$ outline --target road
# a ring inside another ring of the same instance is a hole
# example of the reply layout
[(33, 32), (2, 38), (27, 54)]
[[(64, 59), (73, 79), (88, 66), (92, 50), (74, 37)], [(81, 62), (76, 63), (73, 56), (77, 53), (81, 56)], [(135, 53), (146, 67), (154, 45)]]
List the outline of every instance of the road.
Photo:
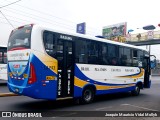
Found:
[[(0, 97), (0, 111), (37, 111), (39, 110), (47, 112), (63, 111), (68, 111), (68, 115), (70, 116), (72, 114), (77, 114), (76, 110), (77, 111), (126, 111), (152, 111), (150, 112), (160, 111), (160, 83), (160, 77), (153, 77), (152, 80), (152, 85), (150, 89), (147, 89), (141, 90), (141, 94), (138, 96), (132, 96), (128, 93), (115, 94), (102, 96), (98, 96), (93, 103), (85, 105), (79, 105), (75, 104), (72, 100), (66, 101), (56, 101), (38, 100), (23, 96), (16, 96)], [(86, 118), (89, 120), (96, 119), (94, 120), (98, 120), (105, 119), (103, 120), (109, 119), (109, 118), (103, 117), (104, 118), (96, 117), (90, 117)], [(130, 117), (129, 119), (133, 120), (142, 119), (151, 119), (148, 117), (145, 118), (141, 117)], [(6, 86), (0, 86), (2, 91), (7, 91)], [(85, 118), (77, 117), (73, 117), (72, 119), (74, 120), (79, 119), (83, 119)], [(55, 119), (61, 119), (58, 117), (52, 117)], [(72, 118), (68, 117), (64, 118), (69, 120)], [(128, 119), (128, 117), (126, 117), (122, 119)], [(110, 118), (111, 119), (117, 119), (116, 117), (114, 118)], [(158, 120), (158, 117), (153, 118)], [(90, 113), (88, 112), (88, 114), (93, 114), (92, 112)], [(63, 116), (63, 112), (61, 113)]]

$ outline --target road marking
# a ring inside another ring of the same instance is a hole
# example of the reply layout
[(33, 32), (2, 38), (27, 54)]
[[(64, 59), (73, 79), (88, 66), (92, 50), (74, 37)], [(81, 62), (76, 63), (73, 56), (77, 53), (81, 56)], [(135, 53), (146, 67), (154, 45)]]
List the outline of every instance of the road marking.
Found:
[(137, 105), (125, 104), (120, 104), (123, 106), (130, 106), (139, 108), (148, 110), (153, 111), (160, 111), (158, 110), (152, 109), (144, 107), (136, 106)]
[(11, 93), (0, 93), (0, 97), (4, 97), (11, 96), (17, 96), (19, 95), (9, 92)]
[(112, 106), (108, 106), (110, 107), (103, 107), (94, 109), (97, 111), (102, 110), (109, 108), (112, 108)]

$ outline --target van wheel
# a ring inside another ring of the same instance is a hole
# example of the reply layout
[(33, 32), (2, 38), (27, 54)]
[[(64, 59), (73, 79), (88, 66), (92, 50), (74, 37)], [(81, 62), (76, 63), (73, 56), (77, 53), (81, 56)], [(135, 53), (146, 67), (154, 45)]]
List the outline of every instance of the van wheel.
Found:
[(131, 94), (134, 96), (138, 96), (140, 93), (140, 88), (137, 84), (135, 88), (132, 92), (131, 90)]
[(85, 88), (82, 94), (82, 99), (81, 100), (82, 104), (87, 104), (92, 102), (94, 98), (95, 94), (94, 90), (92, 89), (94, 88), (89, 87), (87, 88)]

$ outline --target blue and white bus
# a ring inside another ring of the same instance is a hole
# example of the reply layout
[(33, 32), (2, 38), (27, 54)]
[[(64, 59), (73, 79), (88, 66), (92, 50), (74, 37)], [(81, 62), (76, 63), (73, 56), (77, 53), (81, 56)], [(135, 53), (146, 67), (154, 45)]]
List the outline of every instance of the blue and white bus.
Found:
[(8, 79), (8, 78), (7, 75), (8, 77), (7, 72), (7, 46), (3, 45), (0, 45), (0, 83), (3, 83), (7, 81)]
[(8, 43), (8, 49), (7, 53), (8, 61), (8, 82), (9, 90), (17, 94), (22, 95), (28, 96), (37, 99), (45, 99), (52, 100), (69, 99), (76, 98), (80, 99), (84, 103), (89, 103), (93, 101), (95, 95), (108, 94), (108, 93), (125, 92), (130, 91), (134, 95), (139, 95), (141, 89), (146, 88), (150, 88), (151, 81), (150, 80), (150, 56), (147, 51), (136, 46), (116, 42), (104, 39), (73, 33), (65, 32), (37, 25), (30, 24), (32, 25), (28, 25), (22, 26), (12, 31)]

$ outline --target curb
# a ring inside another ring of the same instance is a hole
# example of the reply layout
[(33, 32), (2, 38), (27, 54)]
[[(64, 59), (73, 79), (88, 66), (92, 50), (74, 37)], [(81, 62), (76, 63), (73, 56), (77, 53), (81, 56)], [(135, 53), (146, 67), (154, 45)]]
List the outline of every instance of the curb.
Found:
[(0, 93), (0, 97), (4, 97), (11, 96), (20, 96), (18, 94), (10, 93)]

